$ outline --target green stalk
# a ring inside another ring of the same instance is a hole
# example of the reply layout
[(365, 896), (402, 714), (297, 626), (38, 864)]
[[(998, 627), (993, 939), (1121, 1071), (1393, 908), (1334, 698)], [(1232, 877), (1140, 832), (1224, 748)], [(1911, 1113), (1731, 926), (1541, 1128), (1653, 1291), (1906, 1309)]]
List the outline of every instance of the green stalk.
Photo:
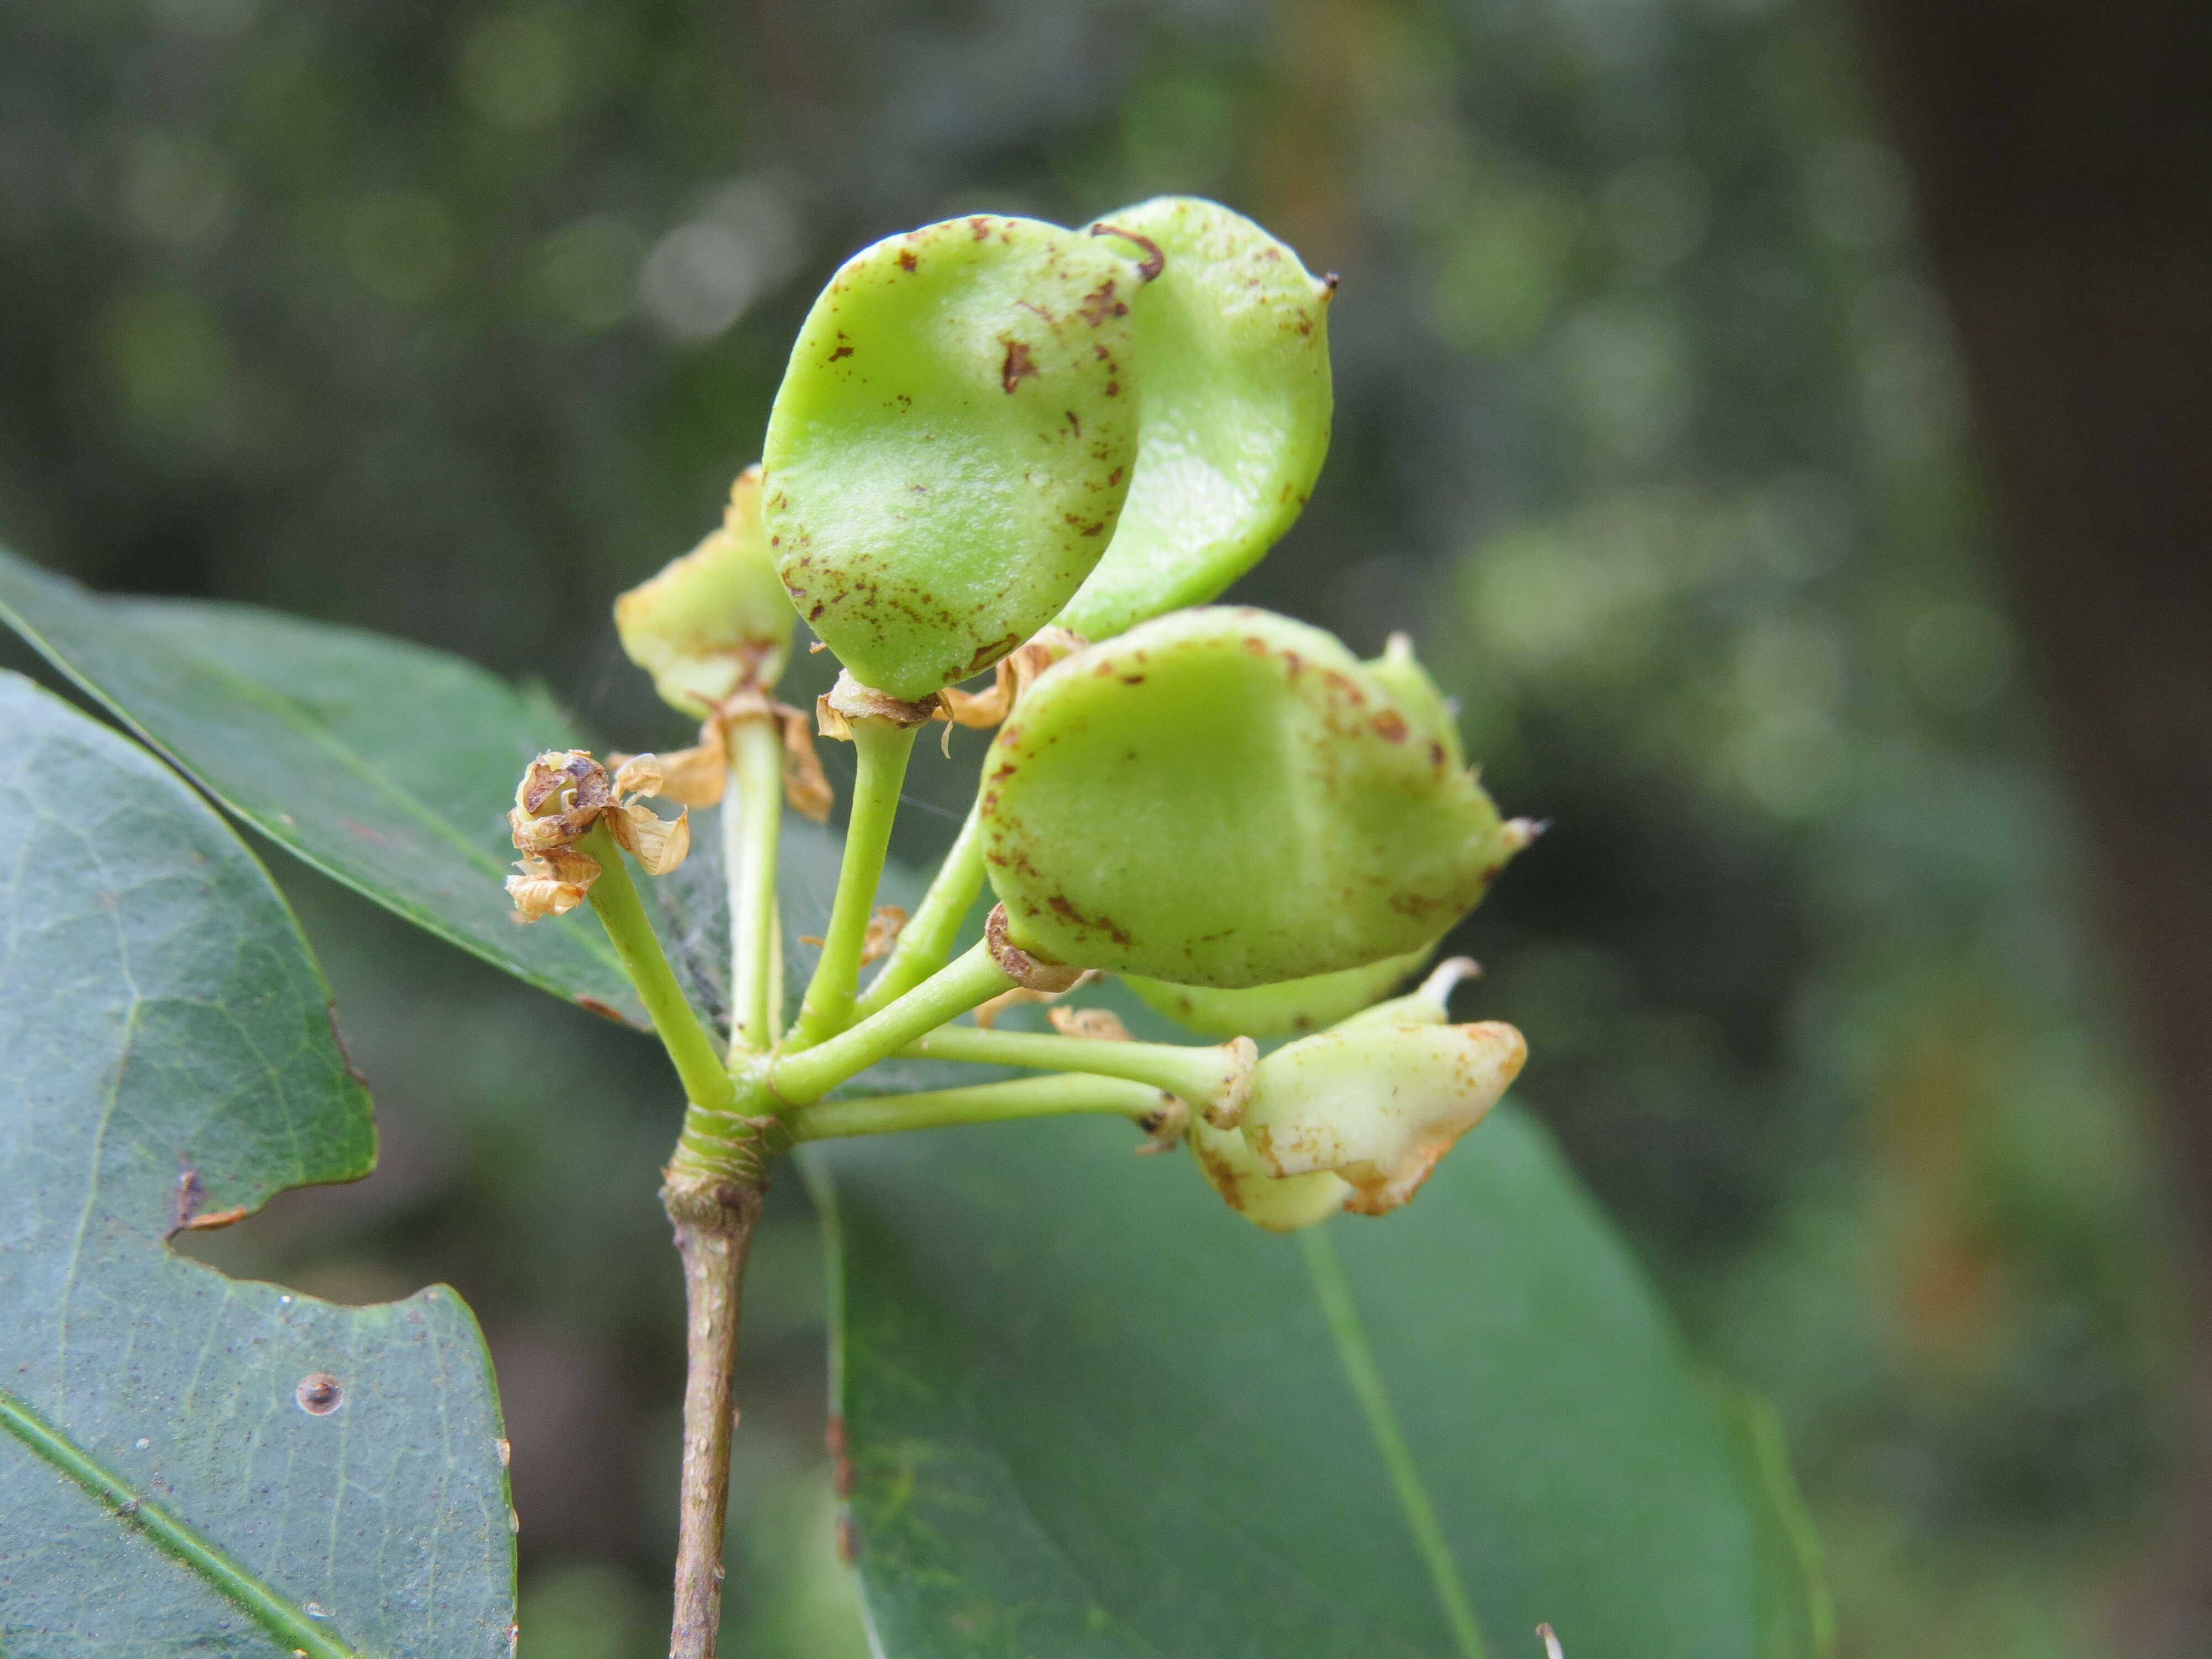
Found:
[(853, 1009), (866, 927), (872, 915), (903, 778), (919, 727), (878, 719), (856, 719), (850, 725), (857, 756), (855, 786), (836, 893), (823, 948), (787, 1047), (797, 1050), (817, 1044), (845, 1027)]
[(732, 1086), (715, 1042), (691, 1007), (674, 975), (628, 870), (623, 853), (603, 823), (595, 823), (574, 845), (599, 862), (603, 872), (589, 890), (589, 899), (635, 986), (676, 1069), (689, 1101), (704, 1108), (727, 1109), (733, 1098)]
[(863, 1099), (821, 1102), (795, 1116), (791, 1126), (796, 1139), (811, 1140), (1072, 1114), (1105, 1114), (1144, 1120), (1155, 1116), (1164, 1103), (1157, 1089), (1119, 1079), (1076, 1074), (1062, 1074), (937, 1091)]
[(768, 1083), (776, 1098), (788, 1107), (808, 1106), (842, 1082), (913, 1043), (916, 1039), (1012, 986), (1013, 981), (992, 957), (987, 945), (980, 941), (954, 962), (879, 1012), (809, 1049), (780, 1052), (769, 1061)]
[(963, 824), (912, 918), (907, 923), (884, 964), (854, 1006), (852, 1018), (865, 1018), (887, 1006), (949, 963), (960, 926), (982, 888), (985, 874), (979, 798), (971, 806)]
[(1249, 1061), (1228, 1046), (1203, 1048), (1083, 1037), (1049, 1033), (1003, 1031), (965, 1025), (945, 1025), (902, 1049), (902, 1057), (948, 1060), (1086, 1073), (1137, 1082), (1179, 1097), (1201, 1112), (1249, 1074)]
[(775, 1042), (781, 1010), (773, 1006), (781, 943), (776, 927), (776, 869), (782, 802), (781, 733), (772, 719), (759, 717), (735, 721), (727, 733), (732, 752), (723, 809), (726, 873), (729, 884), (732, 940), (732, 1054), (764, 1051)]

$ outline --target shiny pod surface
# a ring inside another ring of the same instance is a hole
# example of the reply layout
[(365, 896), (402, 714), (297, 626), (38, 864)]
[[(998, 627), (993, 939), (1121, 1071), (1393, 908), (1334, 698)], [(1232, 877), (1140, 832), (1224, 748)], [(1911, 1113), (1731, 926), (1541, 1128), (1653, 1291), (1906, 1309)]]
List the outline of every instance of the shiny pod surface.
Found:
[(1487, 796), (1438, 740), (1421, 734), (1383, 686), (1328, 634), (1252, 608), (1208, 607), (1172, 613), (1066, 659), (1036, 681), (986, 757), (980, 811), (988, 878), (1007, 909), (1009, 938), (1045, 959), (1201, 986), (1248, 988), (1354, 968), (1419, 949), (1479, 901), (1514, 844)]
[(1210, 201), (1170, 196), (1107, 215), (1094, 229), (1126, 232), (1158, 252), (1162, 273), (1135, 300), (1135, 320), (1145, 383), (1139, 454), (1129, 496), (1107, 555), (1061, 615), (1062, 624), (1096, 640), (1156, 615), (1213, 599), (1264, 555), (1303, 510), (1327, 453), (1333, 406), (1326, 319), (1332, 285), (1310, 275), (1293, 252), (1251, 221)]
[(659, 696), (677, 709), (698, 720), (742, 688), (773, 688), (787, 661), (794, 616), (769, 556), (761, 517), (762, 471), (757, 465), (745, 469), (733, 483), (723, 524), (691, 550), (616, 600), (614, 617), (625, 653), (652, 676)]
[(982, 216), (932, 225), (873, 245), (850, 258), (817, 299), (799, 337), (767, 428), (764, 520), (778, 572), (797, 609), (860, 682), (899, 699), (918, 700), (988, 666), (1053, 617), (1096, 566), (1112, 538), (1135, 464), (1139, 418), (1132, 303), (1145, 276), (1121, 244), (1029, 220)]

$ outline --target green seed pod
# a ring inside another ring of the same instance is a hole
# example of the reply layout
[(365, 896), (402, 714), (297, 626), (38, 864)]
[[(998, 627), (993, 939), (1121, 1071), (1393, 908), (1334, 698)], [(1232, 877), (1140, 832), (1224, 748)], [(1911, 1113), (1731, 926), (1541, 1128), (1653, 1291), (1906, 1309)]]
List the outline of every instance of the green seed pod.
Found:
[(797, 340), (767, 428), (764, 519), (777, 569), (798, 610), (862, 684), (902, 701), (919, 701), (988, 666), (1054, 617), (1097, 563), (1111, 539), (1135, 464), (1139, 420), (1133, 301), (1147, 272), (1116, 243), (1030, 220), (984, 216), (935, 224), (874, 244), (848, 260), (817, 301)]
[(1285, 1178), (1276, 1176), (1255, 1154), (1240, 1131), (1216, 1129), (1200, 1121), (1193, 1121), (1185, 1136), (1203, 1175), (1232, 1208), (1256, 1224), (1270, 1231), (1290, 1232), (1317, 1223), (1337, 1212), (1354, 1194), (1354, 1188), (1334, 1173), (1322, 1172)]
[(1526, 1058), (1526, 1044), (1517, 1030), (1502, 1023), (1389, 1024), (1361, 1021), (1288, 1044), (1261, 1060), (1239, 1130), (1264, 1168), (1281, 1178), (1334, 1173), (1355, 1188), (1344, 1207), (1360, 1213), (1381, 1214), (1406, 1202), (1459, 1136), (1486, 1116), (1519, 1072)]
[(699, 720), (741, 689), (770, 690), (780, 678), (787, 659), (794, 615), (769, 557), (761, 516), (761, 467), (747, 467), (734, 482), (722, 526), (651, 579), (618, 597), (614, 608), (617, 633), (630, 659), (652, 675), (660, 696), (680, 712)]
[(1425, 946), (1414, 951), (1337, 972), (1273, 984), (1237, 989), (1180, 985), (1137, 975), (1124, 976), (1131, 990), (1151, 1007), (1197, 1033), (1223, 1037), (1242, 1035), (1260, 1038), (1291, 1036), (1320, 1030), (1378, 1001), (1419, 967), (1432, 946)]
[(1067, 658), (1035, 681), (986, 757), (979, 816), (990, 881), (1006, 908), (1008, 939), (1039, 959), (1217, 988), (1262, 986), (1368, 965), (1432, 942), (1476, 902), (1525, 834), (1500, 822), (1491, 800), (1438, 739), (1422, 737), (1388, 690), (1327, 633), (1255, 609), (1212, 607), (1171, 613)]
[(1138, 459), (1127, 501), (1107, 555), (1060, 617), (1061, 624), (1093, 640), (1106, 638), (1156, 614), (1212, 599), (1264, 555), (1298, 517), (1326, 457), (1333, 409), (1326, 318), (1334, 283), (1310, 276), (1293, 252), (1249, 220), (1210, 201), (1170, 196), (1108, 215), (1092, 229), (1156, 248), (1164, 268), (1134, 303), (1145, 386)]
[(1455, 766), (1465, 763), (1456, 719), (1450, 703), (1414, 655), (1409, 636), (1401, 632), (1389, 635), (1383, 655), (1364, 664), (1370, 673), (1387, 685), (1417, 732), (1443, 743)]

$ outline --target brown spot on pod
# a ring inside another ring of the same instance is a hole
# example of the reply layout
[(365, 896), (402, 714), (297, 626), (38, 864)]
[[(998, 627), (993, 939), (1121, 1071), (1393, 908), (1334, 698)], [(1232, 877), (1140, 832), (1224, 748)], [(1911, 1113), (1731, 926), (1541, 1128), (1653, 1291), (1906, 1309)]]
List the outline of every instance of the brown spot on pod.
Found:
[(1018, 340), (1007, 340), (1001, 371), (1002, 389), (1010, 394), (1015, 391), (1021, 380), (1039, 375), (1029, 345)]

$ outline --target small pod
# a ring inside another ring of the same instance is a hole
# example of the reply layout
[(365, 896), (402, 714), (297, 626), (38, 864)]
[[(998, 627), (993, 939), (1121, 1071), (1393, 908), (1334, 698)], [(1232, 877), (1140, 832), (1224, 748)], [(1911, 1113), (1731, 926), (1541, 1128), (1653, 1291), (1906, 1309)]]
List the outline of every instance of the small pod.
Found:
[(1486, 1115), (1522, 1067), (1528, 1052), (1520, 1031), (1504, 1023), (1395, 1024), (1359, 1021), (1286, 1045), (1261, 1060), (1239, 1131), (1267, 1172), (1284, 1179), (1333, 1174), (1352, 1186), (1343, 1207), (1358, 1213), (1382, 1214), (1407, 1202), (1460, 1136)]
[(1145, 387), (1135, 475), (1110, 547), (1059, 620), (1089, 638), (1103, 639), (1166, 611), (1210, 601), (1258, 561), (1297, 519), (1327, 455), (1334, 403), (1326, 324), (1334, 282), (1314, 278), (1291, 250), (1251, 221), (1208, 200), (1165, 196), (1105, 216), (1091, 230), (1158, 256), (1162, 271), (1136, 298), (1134, 314)]
[(979, 814), (989, 879), (1006, 908), (1008, 938), (1039, 959), (1207, 988), (1259, 987), (1369, 965), (1423, 948), (1473, 907), (1525, 836), (1504, 823), (1476, 781), (1336, 640), (1318, 629), (1254, 609), (1212, 607), (1171, 613), (1067, 658), (1036, 681), (986, 757)]
[(848, 260), (814, 304), (795, 344), (767, 428), (764, 520), (777, 570), (798, 611), (862, 684), (902, 701), (919, 701), (985, 669), (1054, 618), (1097, 565), (1112, 538), (1135, 465), (1139, 416), (1133, 302), (1150, 269), (1126, 255), (1127, 245), (1026, 219), (981, 216), (935, 224), (874, 244)]
[(1279, 1177), (1256, 1156), (1240, 1131), (1217, 1129), (1200, 1121), (1190, 1123), (1184, 1136), (1204, 1176), (1231, 1207), (1258, 1226), (1271, 1231), (1289, 1232), (1314, 1224), (1340, 1211), (1355, 1189), (1341, 1178), (1328, 1171), (1288, 1177)]
[(762, 468), (746, 468), (733, 483), (723, 524), (690, 551), (615, 601), (617, 629), (627, 655), (652, 676), (660, 696), (680, 712), (699, 720), (741, 690), (772, 690), (787, 663), (795, 616), (769, 556), (761, 516)]

